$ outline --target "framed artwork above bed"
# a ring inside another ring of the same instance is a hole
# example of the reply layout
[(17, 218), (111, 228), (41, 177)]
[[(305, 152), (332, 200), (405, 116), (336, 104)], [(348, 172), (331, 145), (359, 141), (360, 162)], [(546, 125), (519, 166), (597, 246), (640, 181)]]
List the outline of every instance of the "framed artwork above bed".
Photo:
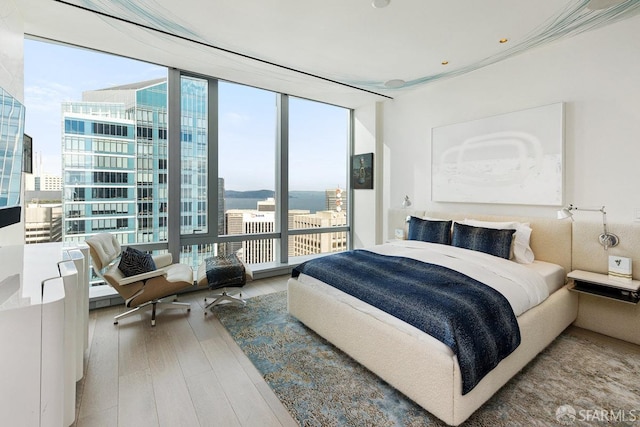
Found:
[(564, 170), (564, 103), (557, 103), (529, 109), (432, 129), (432, 162), (431, 166), (432, 200), (440, 202), (489, 203), (558, 206), (563, 204)]

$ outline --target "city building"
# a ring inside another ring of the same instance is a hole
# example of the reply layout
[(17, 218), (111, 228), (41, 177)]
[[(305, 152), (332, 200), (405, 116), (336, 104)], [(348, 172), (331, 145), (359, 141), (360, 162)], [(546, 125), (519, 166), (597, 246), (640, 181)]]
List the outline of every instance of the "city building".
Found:
[[(61, 190), (56, 191), (25, 191), (25, 208), (24, 206), (25, 216), (24, 220), (25, 228), (25, 243), (29, 244), (38, 243), (54, 242), (62, 240), (62, 213)], [(30, 173), (24, 176), (32, 176)]]
[(62, 177), (58, 175), (53, 175), (44, 173), (46, 174), (35, 177), (35, 191), (61, 191), (63, 186)]
[(261, 212), (269, 212), (267, 211), (275, 212), (275, 198), (267, 198), (266, 200), (260, 201), (257, 202), (257, 210)]
[(134, 103), (98, 102), (94, 96), (94, 101), (66, 102), (62, 106), (63, 133), (62, 137), (63, 209), (64, 219), (62, 233), (64, 242), (83, 242), (87, 236), (106, 231), (116, 233), (122, 244), (135, 243), (137, 210), (136, 187), (136, 127), (133, 112)]
[(62, 241), (62, 203), (28, 203), (25, 207), (25, 244), (31, 244)]
[[(84, 91), (82, 101), (63, 103), (63, 159), (65, 223), (63, 229), (64, 242), (81, 241), (90, 235), (105, 231), (116, 232), (122, 244), (162, 242), (167, 240), (168, 191), (167, 116), (167, 79), (157, 79), (97, 90)], [(199, 157), (206, 142), (206, 130), (203, 126), (205, 94), (197, 85), (185, 86), (185, 94), (190, 98), (189, 107), (183, 110), (182, 130), (181, 227), (181, 234), (195, 233), (207, 226), (206, 180), (207, 170), (202, 168)], [(223, 229), (224, 181), (220, 180), (218, 199), (218, 230)], [(197, 266), (202, 259), (198, 251), (185, 251), (181, 259)], [(185, 259), (185, 253), (193, 257), (190, 261)]]
[(348, 192), (342, 189), (338, 188), (336, 189), (328, 189), (325, 191), (326, 199), (326, 210), (333, 211), (341, 211), (348, 212), (347, 198)]
[[(226, 212), (227, 235), (270, 233), (275, 230), (275, 212), (271, 211), (265, 211), (237, 209), (233, 209)], [(258, 239), (254, 240), (246, 240), (242, 242), (232, 242), (227, 244), (227, 248), (234, 252), (242, 248), (245, 262), (249, 264), (253, 264), (271, 262), (274, 260), (274, 250), (275, 248), (273, 239)]]
[(2, 166), (0, 169), (0, 209), (5, 208), (10, 208), (19, 213), (19, 209), (21, 194), (21, 186), (23, 167), (23, 149), (22, 145), (24, 125), (25, 108), (18, 100), (7, 92), (0, 85), (0, 136), (0, 158)]
[[(92, 186), (100, 185), (98, 192), (93, 190), (91, 201), (120, 205), (92, 211), (89, 217), (100, 221), (97, 226), (85, 229), (86, 235), (107, 230), (117, 231), (123, 243), (156, 242), (166, 240), (167, 228), (167, 121), (166, 80), (161, 79), (83, 92), (83, 103), (69, 103), (83, 105), (90, 110), (93, 118), (99, 117), (92, 130), (98, 134), (92, 138), (102, 156), (92, 173)], [(125, 120), (123, 125), (113, 124), (103, 120), (112, 117), (113, 109), (119, 109), (117, 114)], [(126, 135), (120, 134), (118, 126), (128, 126)], [(70, 185), (69, 176), (65, 175), (65, 186)], [(68, 168), (65, 160), (64, 171)]]
[[(257, 209), (234, 209), (227, 211), (225, 215), (228, 235), (267, 233), (275, 231), (275, 198), (269, 198), (257, 203)], [(347, 233), (341, 230), (340, 232), (299, 234), (289, 236), (288, 256), (300, 256), (343, 251), (347, 249)], [(288, 210), (288, 230), (294, 230), (343, 226), (347, 224), (346, 212), (341, 210), (329, 210), (312, 213), (308, 210), (298, 209)], [(271, 262), (275, 261), (273, 239), (263, 239), (261, 240), (248, 240), (244, 242), (229, 242), (225, 247), (234, 252), (243, 247), (244, 250), (245, 261), (249, 263), (260, 263)], [(326, 190), (327, 194), (332, 194), (335, 200), (335, 190)]]
[[(292, 256), (300, 256), (325, 253), (340, 252), (347, 249), (347, 233), (342, 231), (328, 233), (297, 235), (289, 237), (293, 240)], [(322, 211), (312, 214), (300, 214), (293, 216), (293, 229), (309, 229), (314, 228), (343, 226), (347, 224), (347, 216), (345, 211)]]

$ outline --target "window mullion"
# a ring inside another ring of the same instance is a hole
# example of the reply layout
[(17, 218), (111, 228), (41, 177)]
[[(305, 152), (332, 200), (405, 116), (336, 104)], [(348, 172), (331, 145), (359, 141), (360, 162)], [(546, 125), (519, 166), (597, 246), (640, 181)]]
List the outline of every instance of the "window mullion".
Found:
[(180, 237), (181, 229), (180, 221), (181, 217), (181, 151), (181, 78), (179, 70), (175, 69), (168, 69), (167, 101), (168, 140), (167, 146), (168, 164), (168, 219), (167, 217), (168, 229), (167, 235), (168, 243), (168, 249), (173, 258), (173, 262), (178, 262), (180, 257), (181, 247)]
[(275, 260), (284, 264), (288, 264), (288, 246), (289, 242), (288, 235), (289, 190), (288, 185), (288, 176), (289, 164), (288, 160), (289, 146), (289, 99), (287, 95), (283, 94), (278, 94), (276, 98), (277, 115), (276, 149), (277, 151), (276, 164), (276, 229), (280, 234), (280, 240), (278, 258)]
[[(208, 79), (208, 100), (207, 163), (208, 167), (207, 182), (207, 205), (209, 208), (207, 214), (208, 227), (207, 234), (213, 242), (219, 242), (218, 238), (220, 234), (224, 234), (224, 227), (220, 228), (220, 224), (224, 225), (224, 212), (220, 212), (220, 200), (219, 195), (221, 191), (224, 191), (224, 187), (220, 186), (218, 166), (218, 81), (213, 79)], [(222, 198), (225, 198), (223, 193)]]

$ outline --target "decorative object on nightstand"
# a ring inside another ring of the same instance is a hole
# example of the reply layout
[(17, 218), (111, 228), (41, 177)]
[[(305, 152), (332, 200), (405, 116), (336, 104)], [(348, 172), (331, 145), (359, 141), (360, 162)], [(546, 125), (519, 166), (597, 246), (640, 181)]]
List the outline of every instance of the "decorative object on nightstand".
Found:
[(572, 210), (597, 211), (601, 212), (603, 216), (603, 233), (599, 235), (599, 240), (600, 244), (604, 246), (604, 250), (608, 250), (609, 247), (613, 247), (617, 246), (619, 242), (619, 238), (615, 234), (607, 232), (607, 227), (605, 205), (600, 208), (579, 208), (571, 204), (570, 205), (562, 209), (557, 212), (557, 219), (563, 219), (570, 218), (573, 220)]
[(632, 281), (632, 259), (626, 257), (614, 256), (609, 256), (608, 269), (608, 273), (609, 277), (615, 280)]
[(394, 235), (395, 239), (400, 240), (404, 240), (405, 238), (405, 234), (404, 229), (400, 228), (396, 228), (394, 231)]
[(568, 274), (568, 278), (573, 279), (573, 285), (570, 290), (587, 294), (606, 298), (629, 303), (636, 304), (640, 301), (640, 281), (636, 280), (623, 280), (611, 278), (607, 275), (579, 270), (574, 270)]

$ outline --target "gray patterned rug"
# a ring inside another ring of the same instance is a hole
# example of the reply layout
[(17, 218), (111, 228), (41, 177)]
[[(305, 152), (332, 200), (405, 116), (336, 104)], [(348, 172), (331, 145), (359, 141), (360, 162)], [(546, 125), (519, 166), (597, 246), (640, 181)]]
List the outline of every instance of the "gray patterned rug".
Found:
[[(292, 317), (288, 315), (286, 308), (286, 291), (248, 299), (246, 307), (220, 306), (215, 308), (215, 313), (291, 414), (303, 426), (444, 426), (444, 424)], [(464, 423), (465, 426), (539, 426), (562, 425), (586, 426), (603, 425), (640, 425), (640, 353), (634, 348), (613, 351), (607, 347), (565, 332)]]

